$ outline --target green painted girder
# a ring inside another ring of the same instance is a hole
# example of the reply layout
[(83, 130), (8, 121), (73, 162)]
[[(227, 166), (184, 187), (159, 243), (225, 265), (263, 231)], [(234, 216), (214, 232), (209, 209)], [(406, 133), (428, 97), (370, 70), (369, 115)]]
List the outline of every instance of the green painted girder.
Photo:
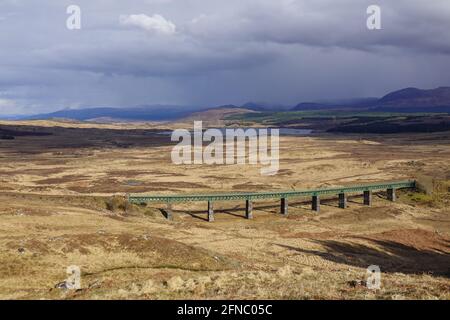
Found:
[(177, 202), (211, 201), (253, 200), (270, 199), (293, 198), (344, 193), (354, 193), (366, 191), (376, 191), (386, 189), (415, 188), (415, 180), (406, 180), (408, 181), (384, 182), (380, 183), (331, 188), (324, 188), (312, 190), (262, 192), (246, 193), (231, 193), (209, 194), (163, 195), (129, 195), (127, 200), (131, 203), (164, 202), (170, 203)]

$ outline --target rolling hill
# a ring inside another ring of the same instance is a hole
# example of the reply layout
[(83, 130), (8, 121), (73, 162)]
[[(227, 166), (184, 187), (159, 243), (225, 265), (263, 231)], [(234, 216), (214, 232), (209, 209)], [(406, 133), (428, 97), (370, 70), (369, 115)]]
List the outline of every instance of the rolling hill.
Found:
[(428, 90), (423, 90), (415, 88), (407, 88), (390, 93), (380, 99), (377, 103), (377, 108), (382, 110), (415, 111), (427, 111), (432, 112), (437, 111), (450, 112), (450, 87), (439, 87), (439, 88)]
[(358, 98), (335, 100), (325, 100), (300, 103), (293, 108), (275, 104), (248, 102), (242, 105), (225, 105), (213, 108), (193, 106), (159, 105), (153, 105), (122, 108), (102, 107), (79, 109), (63, 109), (55, 112), (22, 117), (18, 116), (13, 120), (35, 120), (58, 119), (67, 119), (79, 121), (113, 122), (118, 120), (123, 121), (168, 121), (195, 117), (206, 111), (205, 118), (215, 118), (225, 110), (225, 114), (236, 113), (242, 113), (244, 109), (253, 112), (315, 111), (324, 110), (340, 110), (382, 112), (439, 112), (450, 113), (450, 87), (440, 87), (435, 89), (425, 90), (414, 88), (407, 88), (392, 92), (380, 98)]
[(107, 118), (112, 121), (117, 120), (142, 121), (166, 121), (181, 118), (187, 116), (193, 112), (199, 111), (199, 107), (187, 106), (155, 105), (150, 106), (144, 106), (125, 108), (119, 108), (105, 107), (97, 108), (75, 109), (65, 109), (50, 113), (27, 116), (21, 119), (26, 120), (64, 119), (69, 119), (81, 121), (95, 121), (100, 118), (103, 123)]
[(291, 110), (296, 111), (326, 110), (337, 109), (353, 109), (389, 112), (450, 112), (450, 87), (440, 87), (435, 89), (426, 90), (415, 88), (407, 88), (392, 92), (379, 99), (370, 98), (352, 99), (346, 101), (336, 102), (326, 102), (322, 103), (318, 102), (304, 103), (300, 103)]

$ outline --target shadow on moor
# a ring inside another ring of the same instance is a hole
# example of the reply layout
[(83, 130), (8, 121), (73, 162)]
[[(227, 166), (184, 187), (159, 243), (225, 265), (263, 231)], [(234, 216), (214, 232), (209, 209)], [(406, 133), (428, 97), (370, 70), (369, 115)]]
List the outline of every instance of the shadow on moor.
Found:
[[(332, 240), (312, 240), (312, 242), (319, 244), (324, 248), (326, 252), (315, 250), (309, 250), (286, 245), (278, 244), (278, 246), (303, 254), (310, 254), (318, 256), (329, 261), (354, 267), (366, 268), (371, 265), (377, 265), (381, 267), (382, 272), (393, 273), (401, 272), (407, 274), (426, 274), (450, 278), (450, 255), (438, 248), (430, 249), (419, 249), (412, 246), (393, 241), (371, 239), (367, 237), (354, 237), (354, 238), (368, 241), (372, 244), (376, 245), (379, 249), (364, 244), (343, 242)], [(442, 240), (444, 245), (449, 248), (449, 240)]]

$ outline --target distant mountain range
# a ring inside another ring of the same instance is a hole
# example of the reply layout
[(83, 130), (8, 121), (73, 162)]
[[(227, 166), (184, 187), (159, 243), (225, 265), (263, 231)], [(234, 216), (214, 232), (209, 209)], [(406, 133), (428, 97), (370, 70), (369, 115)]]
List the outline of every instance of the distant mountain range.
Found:
[(372, 111), (407, 112), (450, 112), (450, 87), (442, 87), (429, 90), (424, 90), (416, 88), (407, 88), (392, 92), (379, 99), (375, 98), (371, 98), (353, 99), (346, 102), (310, 103), (300, 103), (291, 110), (298, 111), (336, 109), (364, 109)]
[(239, 107), (255, 111), (263, 111), (261, 112), (268, 111), (274, 111), (272, 110), (281, 111), (287, 111), (292, 108), (291, 106), (287, 106), (276, 104), (270, 104), (262, 102), (249, 102)]
[(110, 120), (111, 121), (117, 120), (140, 121), (161, 121), (172, 120), (188, 116), (192, 113), (201, 110), (197, 107), (189, 106), (157, 105), (152, 105), (150, 106), (144, 106), (124, 108), (100, 107), (96, 108), (74, 109), (65, 109), (50, 113), (40, 114), (32, 116), (25, 116), (21, 119), (32, 120), (41, 120), (57, 118), (62, 119), (67, 119), (83, 121), (94, 121), (98, 120), (101, 122)]
[(333, 100), (313, 102), (306, 102), (300, 103), (290, 110), (297, 111), (307, 111), (315, 110), (338, 109), (347, 109), (364, 108), (368, 108), (375, 105), (380, 98), (355, 98), (353, 99), (349, 99)]
[(377, 104), (377, 108), (387, 110), (391, 109), (402, 110), (427, 111), (429, 112), (433, 111), (441, 111), (450, 112), (450, 87), (439, 87), (439, 88), (428, 90), (423, 90), (415, 88), (408, 88), (393, 92), (388, 94), (379, 100)]
[(15, 116), (14, 119), (25, 120), (37, 120), (57, 118), (84, 121), (115, 121), (119, 120), (130, 121), (166, 121), (189, 117), (194, 113), (215, 109), (245, 109), (258, 112), (332, 110), (361, 110), (377, 112), (443, 112), (450, 113), (450, 87), (440, 87), (435, 89), (427, 90), (415, 88), (407, 88), (390, 93), (381, 98), (356, 98), (352, 99), (303, 102), (293, 107), (273, 104), (249, 102), (241, 106), (231, 105), (225, 105), (213, 108), (203, 108), (195, 106), (154, 105), (124, 108), (116, 108), (106, 107), (79, 109), (65, 109), (50, 113), (27, 116)]

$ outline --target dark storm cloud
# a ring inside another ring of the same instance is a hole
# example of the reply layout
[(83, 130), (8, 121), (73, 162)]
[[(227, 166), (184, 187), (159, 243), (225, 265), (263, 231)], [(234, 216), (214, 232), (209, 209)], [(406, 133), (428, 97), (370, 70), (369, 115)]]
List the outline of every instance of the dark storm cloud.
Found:
[[(82, 30), (70, 31), (65, 27), (67, 17), (66, 8), (73, 2), (42, 0), (37, 3), (24, 0), (2, 0), (0, 4), (0, 113), (14, 113), (47, 111), (63, 107), (77, 107), (107, 105), (134, 105), (158, 103), (196, 104), (200, 106), (225, 103), (242, 103), (248, 100), (291, 103), (312, 99), (373, 95), (407, 86), (431, 87), (450, 84), (450, 2), (443, 0), (428, 1), (422, 0), (373, 1), (357, 0), (227, 0), (134, 0), (123, 2), (108, 0), (76, 0), (82, 11)], [(370, 31), (366, 28), (366, 9), (373, 3), (382, 8), (382, 30)]]

